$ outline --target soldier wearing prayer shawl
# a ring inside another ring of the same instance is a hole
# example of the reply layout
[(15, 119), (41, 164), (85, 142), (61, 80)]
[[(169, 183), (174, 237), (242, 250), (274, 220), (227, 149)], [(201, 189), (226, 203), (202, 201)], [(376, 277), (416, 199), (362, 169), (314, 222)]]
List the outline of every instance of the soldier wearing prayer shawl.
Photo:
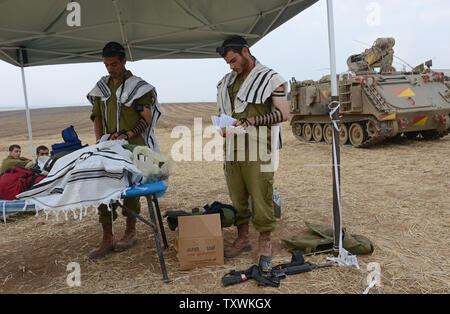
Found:
[[(249, 222), (251, 221), (259, 235), (256, 259), (261, 264), (261, 257), (265, 256), (265, 260), (269, 265), (272, 252), (271, 235), (275, 228), (276, 221), (274, 216), (273, 201), (273, 176), (275, 170), (267, 171), (262, 170), (266, 162), (259, 153), (252, 160), (251, 148), (252, 144), (265, 145), (269, 154), (272, 147), (272, 141), (276, 141), (276, 148), (281, 148), (281, 133), (277, 136), (271, 136), (273, 128), (288, 120), (287, 83), (279, 74), (263, 65), (251, 55), (246, 39), (237, 36), (224, 41), (217, 51), (229, 65), (232, 71), (223, 77), (217, 86), (217, 101), (220, 112), (237, 119), (232, 126), (241, 127), (249, 132), (245, 135), (244, 148), (239, 142), (236, 135), (231, 132), (223, 132), (228, 144), (229, 137), (234, 137), (233, 145), (227, 145), (224, 166), (226, 180), (231, 200), (238, 213), (236, 219), (238, 237), (231, 246), (225, 249), (225, 257), (232, 258), (252, 249), (249, 237)], [(267, 136), (260, 135), (265, 127)], [(231, 146), (232, 153), (228, 154)], [(256, 136), (252, 136), (251, 129)]]
[[(155, 88), (140, 78), (135, 76), (125, 68), (126, 60), (124, 47), (117, 42), (109, 42), (103, 49), (103, 60), (109, 75), (101, 78), (87, 96), (92, 105), (91, 119), (94, 123), (95, 138), (98, 142), (102, 139), (113, 140), (125, 140), (134, 145), (146, 145), (155, 151), (160, 152), (153, 129), (161, 113), (158, 102)], [(110, 211), (103, 204), (99, 208), (99, 221), (102, 225), (103, 231), (103, 237), (100, 246), (89, 254), (89, 258), (99, 258), (113, 251), (124, 251), (135, 245), (137, 241), (136, 230), (136, 218), (122, 210), (123, 215), (127, 217), (125, 233), (121, 240), (116, 243), (114, 239), (112, 224), (112, 220), (117, 218), (116, 210)], [(124, 199), (124, 205), (139, 215), (140, 209), (139, 197)]]

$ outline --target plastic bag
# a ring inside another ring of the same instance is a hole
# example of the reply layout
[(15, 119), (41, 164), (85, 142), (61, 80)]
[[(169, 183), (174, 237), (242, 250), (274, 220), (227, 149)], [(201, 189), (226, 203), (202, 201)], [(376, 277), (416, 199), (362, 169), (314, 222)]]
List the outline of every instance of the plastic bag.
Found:
[(155, 182), (167, 179), (169, 175), (172, 165), (171, 160), (160, 153), (155, 152), (149, 148), (145, 146), (136, 146), (133, 150), (131, 159), (136, 167), (142, 172), (143, 176), (143, 183)]

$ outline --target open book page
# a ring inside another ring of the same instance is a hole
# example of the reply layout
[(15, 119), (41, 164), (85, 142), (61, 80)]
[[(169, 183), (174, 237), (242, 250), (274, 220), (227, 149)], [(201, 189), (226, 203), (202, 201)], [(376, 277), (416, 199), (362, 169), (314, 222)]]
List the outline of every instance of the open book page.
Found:
[(216, 116), (211, 116), (211, 117), (213, 124), (214, 125), (219, 128), (222, 128), (228, 126), (230, 126), (237, 120), (225, 114), (221, 114), (220, 117)]
[(108, 140), (111, 135), (112, 134), (107, 134), (103, 135), (99, 140), (98, 143), (99, 143), (103, 142), (108, 141)]
[(236, 120), (236, 119), (225, 114), (221, 114), (220, 117), (216, 116), (211, 116), (212, 122), (215, 127), (220, 130), (221, 129), (226, 127), (227, 129), (227, 133), (230, 134), (239, 134), (246, 133), (245, 129), (239, 126), (239, 127), (232, 126), (232, 125)]

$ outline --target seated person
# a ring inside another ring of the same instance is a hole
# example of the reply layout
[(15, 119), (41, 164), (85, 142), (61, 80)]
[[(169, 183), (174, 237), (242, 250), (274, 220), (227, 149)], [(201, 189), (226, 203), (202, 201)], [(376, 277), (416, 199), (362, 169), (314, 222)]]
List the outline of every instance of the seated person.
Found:
[(38, 158), (42, 156), (50, 156), (49, 150), (46, 146), (42, 145), (38, 147), (37, 146), (36, 153), (36, 158)]
[(48, 173), (46, 172), (44, 172), (43, 169), (46, 163), (50, 158), (50, 154), (49, 150), (46, 146), (42, 145), (36, 148), (36, 162), (33, 166), (34, 169), (39, 170), (45, 175)]
[(24, 157), (20, 157), (21, 153), (21, 148), (19, 145), (15, 144), (9, 147), (9, 156), (3, 160), (0, 169), (0, 173), (2, 173), (14, 167), (14, 166), (18, 166), (22, 167), (29, 168), (33, 165), (33, 161), (29, 159)]

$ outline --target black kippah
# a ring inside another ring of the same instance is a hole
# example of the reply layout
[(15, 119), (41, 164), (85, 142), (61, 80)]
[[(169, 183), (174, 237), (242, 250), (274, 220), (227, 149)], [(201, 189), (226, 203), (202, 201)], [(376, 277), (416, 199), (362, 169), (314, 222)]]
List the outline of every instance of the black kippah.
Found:
[(235, 36), (233, 37), (228, 39), (223, 42), (221, 46), (216, 48), (216, 52), (220, 54), (223, 57), (225, 57), (228, 51), (232, 50), (241, 54), (242, 49), (243, 47), (247, 47), (248, 49), (248, 44), (246, 40), (243, 37), (239, 36)]
[(118, 56), (122, 59), (124, 56), (125, 58), (125, 50), (123, 46), (119, 43), (115, 42), (110, 42), (106, 44), (103, 49), (102, 54), (103, 57), (109, 57)]
[(248, 46), (248, 44), (246, 40), (243, 37), (239, 36), (235, 36), (228, 39), (223, 42), (222, 47), (224, 47), (228, 45), (237, 45)]

